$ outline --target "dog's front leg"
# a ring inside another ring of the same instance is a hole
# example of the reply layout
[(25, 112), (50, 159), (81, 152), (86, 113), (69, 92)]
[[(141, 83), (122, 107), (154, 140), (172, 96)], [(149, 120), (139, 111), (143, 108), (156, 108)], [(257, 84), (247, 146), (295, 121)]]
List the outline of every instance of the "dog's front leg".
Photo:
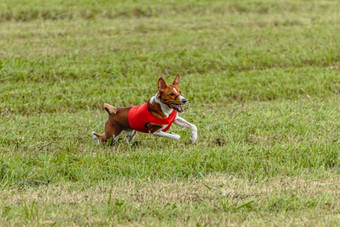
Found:
[(177, 116), (175, 120), (174, 119), (174, 124), (190, 128), (191, 130), (191, 136), (190, 141), (192, 144), (196, 142), (197, 138), (197, 127), (195, 125), (188, 122), (184, 119), (178, 116)]
[(151, 134), (158, 136), (168, 138), (175, 140), (180, 140), (180, 136), (178, 134), (172, 133), (167, 133), (160, 130), (158, 131), (157, 131)]
[(146, 126), (147, 130), (148, 128), (149, 133), (154, 134), (152, 135), (168, 138), (175, 140), (179, 140), (180, 138), (180, 136), (174, 133), (167, 133), (162, 131), (166, 126), (167, 125), (162, 125), (151, 123), (147, 123)]

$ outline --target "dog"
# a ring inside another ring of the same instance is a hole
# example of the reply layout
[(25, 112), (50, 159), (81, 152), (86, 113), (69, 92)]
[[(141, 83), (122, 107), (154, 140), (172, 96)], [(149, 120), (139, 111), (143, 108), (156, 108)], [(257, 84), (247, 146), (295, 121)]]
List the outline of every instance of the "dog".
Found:
[(158, 136), (168, 138), (175, 140), (180, 140), (180, 135), (173, 133), (167, 133), (167, 131), (173, 123), (177, 125), (183, 126), (191, 129), (191, 134), (190, 143), (195, 143), (197, 139), (197, 127), (193, 124), (178, 116), (178, 113), (183, 113), (183, 105), (187, 103), (187, 99), (182, 95), (179, 86), (180, 78), (179, 74), (177, 74), (172, 84), (168, 86), (163, 78), (159, 78), (158, 83), (158, 90), (157, 94), (149, 99), (149, 101), (141, 105), (129, 107), (115, 108), (115, 107), (105, 103), (104, 108), (109, 114), (109, 119), (106, 121), (104, 134), (99, 134), (95, 132), (92, 132), (92, 137), (98, 144), (101, 142), (107, 142), (108, 139), (112, 138), (112, 143), (116, 142), (119, 138), (121, 131), (125, 133), (127, 142), (132, 142), (137, 132), (149, 133)]

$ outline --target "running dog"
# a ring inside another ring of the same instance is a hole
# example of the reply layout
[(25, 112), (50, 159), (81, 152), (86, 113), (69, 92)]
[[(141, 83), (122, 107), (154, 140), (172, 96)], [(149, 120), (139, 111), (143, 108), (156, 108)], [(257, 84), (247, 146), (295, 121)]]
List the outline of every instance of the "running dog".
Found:
[(105, 125), (105, 129), (104, 134), (99, 134), (95, 132), (92, 132), (92, 138), (98, 143), (105, 142), (112, 137), (112, 142), (116, 142), (123, 131), (126, 135), (126, 139), (128, 142), (132, 142), (137, 132), (149, 133), (158, 136), (168, 138), (175, 140), (179, 140), (180, 136), (174, 133), (167, 133), (168, 130), (173, 123), (182, 126), (187, 127), (191, 129), (191, 136), (190, 141), (192, 144), (196, 142), (197, 138), (197, 127), (179, 116), (178, 113), (183, 113), (183, 105), (187, 103), (187, 99), (182, 96), (179, 86), (180, 78), (179, 74), (177, 74), (172, 84), (167, 85), (163, 78), (159, 78), (158, 83), (158, 90), (157, 94), (144, 104), (130, 107), (115, 108), (115, 107), (105, 103), (104, 106), (105, 110), (109, 113), (109, 118)]

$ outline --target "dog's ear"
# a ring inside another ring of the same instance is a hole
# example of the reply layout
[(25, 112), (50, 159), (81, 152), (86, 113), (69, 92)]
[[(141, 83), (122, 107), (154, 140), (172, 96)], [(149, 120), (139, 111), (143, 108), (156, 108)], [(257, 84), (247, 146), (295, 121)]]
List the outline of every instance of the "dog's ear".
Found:
[(163, 78), (159, 78), (158, 83), (158, 89), (159, 91), (163, 90), (167, 87), (166, 83)]
[(179, 85), (180, 79), (179, 73), (178, 72), (173, 83), (173, 85)]

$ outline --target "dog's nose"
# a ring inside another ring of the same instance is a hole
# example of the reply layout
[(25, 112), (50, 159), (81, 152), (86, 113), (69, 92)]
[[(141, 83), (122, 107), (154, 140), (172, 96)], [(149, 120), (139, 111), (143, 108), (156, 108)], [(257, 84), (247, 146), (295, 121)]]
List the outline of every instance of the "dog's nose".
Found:
[(184, 105), (187, 101), (188, 100), (184, 98), (183, 100), (182, 98), (182, 102)]

